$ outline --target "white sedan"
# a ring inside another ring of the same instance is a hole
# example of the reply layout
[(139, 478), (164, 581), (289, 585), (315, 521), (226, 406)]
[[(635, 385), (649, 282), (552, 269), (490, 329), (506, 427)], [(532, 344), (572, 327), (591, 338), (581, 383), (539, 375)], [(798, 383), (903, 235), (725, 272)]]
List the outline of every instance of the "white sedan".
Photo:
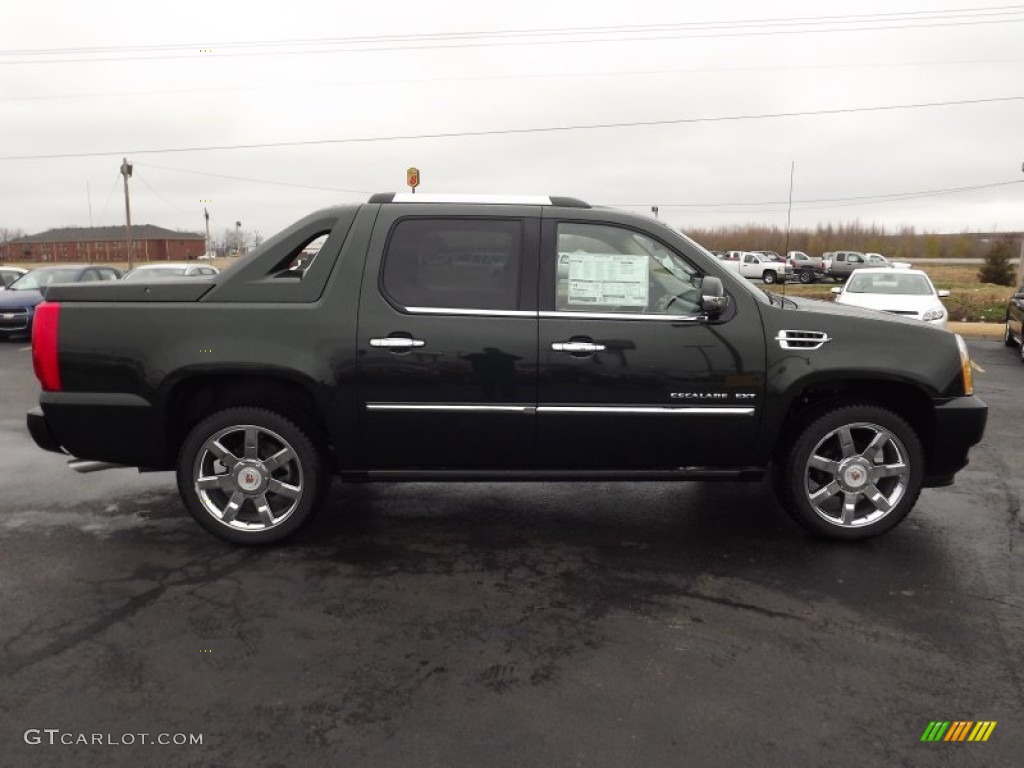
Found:
[(888, 312), (909, 317), (944, 328), (947, 324), (948, 314), (940, 299), (949, 296), (949, 290), (936, 290), (925, 272), (916, 269), (862, 268), (854, 271), (843, 287), (832, 288), (837, 303)]

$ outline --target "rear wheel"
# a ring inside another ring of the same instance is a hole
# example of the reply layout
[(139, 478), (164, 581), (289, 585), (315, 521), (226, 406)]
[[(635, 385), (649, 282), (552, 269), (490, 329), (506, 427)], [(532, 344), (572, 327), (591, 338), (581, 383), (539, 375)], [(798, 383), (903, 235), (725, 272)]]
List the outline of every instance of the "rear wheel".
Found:
[(1012, 334), (1010, 327), (1009, 319), (1005, 320), (1004, 335), (1004, 344), (1008, 347), (1015, 346), (1016, 343)]
[(809, 284), (814, 282), (814, 276), (812, 272), (805, 270), (799, 273), (799, 282), (802, 284)]
[(179, 492), (187, 508), (199, 524), (218, 537), (236, 544), (265, 544), (283, 540), (301, 527), (316, 512), (322, 485), (322, 461), (318, 451), (306, 433), (294, 423), (274, 412), (259, 408), (240, 407), (224, 410), (209, 417), (197, 425), (184, 440), (177, 464), (177, 477)]
[(815, 534), (830, 538), (849, 540), (871, 538), (892, 529), (907, 515), (919, 496), (924, 473), (924, 453), (917, 435), (907, 422), (889, 410), (871, 405), (853, 405), (835, 408), (807, 424), (784, 456), (780, 456), (781, 468), (776, 476), (777, 492), (787, 510), (798, 523)]

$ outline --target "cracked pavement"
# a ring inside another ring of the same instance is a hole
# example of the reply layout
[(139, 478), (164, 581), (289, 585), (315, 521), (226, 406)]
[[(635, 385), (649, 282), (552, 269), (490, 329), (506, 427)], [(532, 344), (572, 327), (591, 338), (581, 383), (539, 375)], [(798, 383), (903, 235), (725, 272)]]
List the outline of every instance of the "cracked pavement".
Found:
[[(988, 435), (952, 488), (926, 490), (908, 520), (883, 538), (854, 546), (810, 540), (777, 508), (766, 485), (737, 483), (334, 485), (323, 514), (287, 547), (242, 551), (211, 538), (183, 511), (170, 473), (140, 475), (129, 469), (76, 476), (61, 457), (35, 449), (24, 429), (24, 411), (34, 404), (37, 391), (24, 343), (0, 343), (0, 716), (0, 766), (297, 766), (437, 766), (1018, 765), (1024, 744), (1024, 563), (1017, 450), (1020, 446), (1019, 399), (1024, 367), (1001, 343), (978, 341), (970, 349), (985, 373), (977, 374), (978, 391), (991, 408)], [(26, 745), (23, 732), (54, 727), (68, 733), (202, 733), (203, 745)], [(921, 744), (921, 733), (935, 719), (995, 720), (999, 724), (985, 744)]]

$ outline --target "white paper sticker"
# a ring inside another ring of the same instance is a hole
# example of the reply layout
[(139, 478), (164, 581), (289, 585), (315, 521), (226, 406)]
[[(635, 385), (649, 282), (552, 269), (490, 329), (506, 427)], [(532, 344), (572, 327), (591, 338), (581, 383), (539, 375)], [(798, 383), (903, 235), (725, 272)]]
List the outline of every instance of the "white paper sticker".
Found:
[(568, 260), (568, 303), (606, 306), (647, 308), (648, 302), (648, 257), (643, 255), (577, 253), (560, 254), (563, 265)]

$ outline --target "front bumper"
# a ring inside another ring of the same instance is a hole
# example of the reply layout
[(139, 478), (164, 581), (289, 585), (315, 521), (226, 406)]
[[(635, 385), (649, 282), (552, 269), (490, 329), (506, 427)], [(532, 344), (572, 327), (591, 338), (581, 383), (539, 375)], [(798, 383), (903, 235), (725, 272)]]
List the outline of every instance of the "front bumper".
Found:
[(936, 406), (934, 426), (926, 447), (928, 458), (924, 487), (937, 487), (951, 484), (957, 472), (967, 466), (969, 449), (982, 440), (987, 420), (987, 405), (975, 396), (957, 398)]

